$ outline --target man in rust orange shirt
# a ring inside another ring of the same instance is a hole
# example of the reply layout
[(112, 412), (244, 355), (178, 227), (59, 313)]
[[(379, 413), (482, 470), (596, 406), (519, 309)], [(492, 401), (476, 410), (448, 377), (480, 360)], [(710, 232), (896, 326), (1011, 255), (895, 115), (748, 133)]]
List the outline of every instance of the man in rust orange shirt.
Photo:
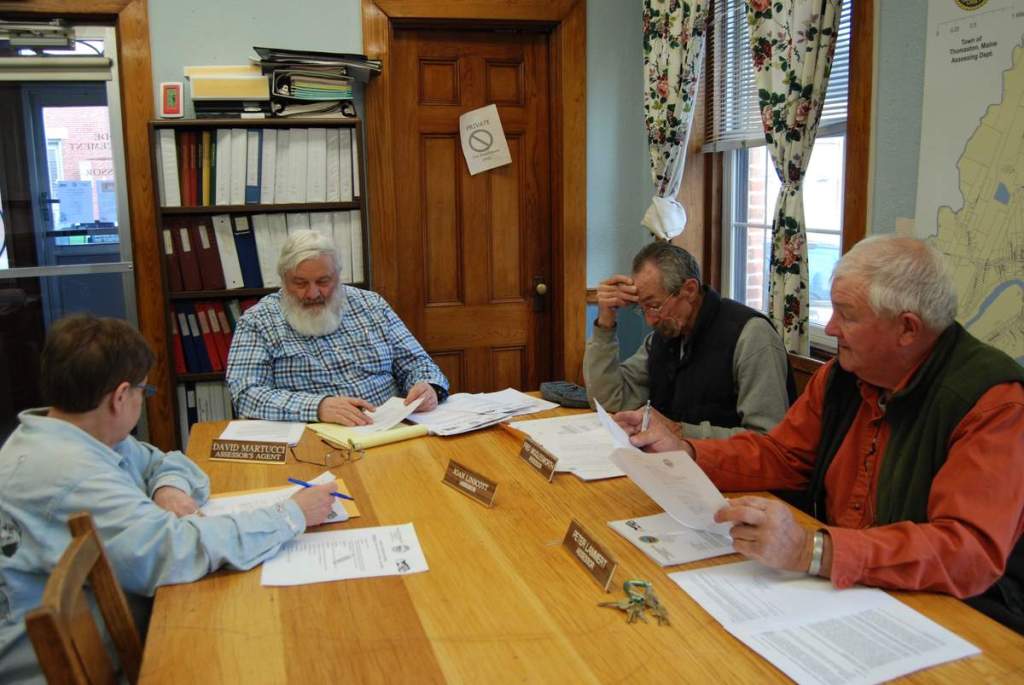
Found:
[(1024, 368), (1006, 354), (977, 340), (956, 323), (957, 297), (941, 255), (921, 240), (881, 235), (860, 242), (836, 266), (832, 289), (833, 315), (825, 331), (837, 339), (839, 355), (816, 373), (779, 425), (767, 434), (743, 433), (724, 440), (679, 440), (669, 426), (659, 422), (640, 433), (641, 412), (620, 412), (615, 418), (631, 435), (634, 444), (652, 451), (686, 449), (722, 491), (774, 490), (805, 491), (807, 510), (828, 525), (816, 530), (801, 528), (784, 502), (756, 497), (733, 498), (715, 519), (731, 523), (735, 550), (769, 566), (827, 576), (838, 589), (860, 584), (892, 589), (942, 592), (970, 600), (975, 607), (1024, 632), (1024, 414)]

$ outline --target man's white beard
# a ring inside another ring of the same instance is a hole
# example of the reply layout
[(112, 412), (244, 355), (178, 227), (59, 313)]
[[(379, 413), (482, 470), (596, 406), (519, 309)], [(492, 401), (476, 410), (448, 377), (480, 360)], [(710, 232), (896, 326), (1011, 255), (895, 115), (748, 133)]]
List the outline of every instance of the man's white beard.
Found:
[(283, 315), (290, 326), (301, 335), (312, 337), (327, 335), (339, 329), (341, 318), (341, 313), (344, 303), (344, 288), (339, 284), (334, 290), (328, 300), (322, 306), (304, 306), (300, 299), (289, 293), (286, 289), (282, 289), (280, 302)]

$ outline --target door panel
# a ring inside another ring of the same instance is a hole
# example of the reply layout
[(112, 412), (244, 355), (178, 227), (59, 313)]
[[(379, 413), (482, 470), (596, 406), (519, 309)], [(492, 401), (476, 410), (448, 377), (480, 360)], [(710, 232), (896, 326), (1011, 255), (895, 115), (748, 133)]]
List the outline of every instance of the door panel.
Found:
[[(545, 298), (534, 295), (534, 279), (550, 283), (552, 243), (550, 205), (548, 67), (547, 34), (538, 32), (443, 31), (395, 28), (394, 73), (408, 76), (393, 99), (394, 121), (399, 122), (392, 158), (398, 195), (399, 269), (404, 286), (394, 304), (400, 315), (461, 391), (478, 392), (511, 387), (534, 389), (551, 374), (550, 306)], [(458, 119), (462, 113), (496, 103), (513, 163), (470, 177), (460, 146)]]

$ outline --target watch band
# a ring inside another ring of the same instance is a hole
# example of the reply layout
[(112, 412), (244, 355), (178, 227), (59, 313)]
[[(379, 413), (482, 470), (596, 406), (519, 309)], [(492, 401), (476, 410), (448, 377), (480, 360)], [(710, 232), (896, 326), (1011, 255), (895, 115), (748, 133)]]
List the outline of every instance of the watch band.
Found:
[(816, 576), (820, 574), (822, 559), (823, 557), (825, 532), (822, 530), (818, 530), (814, 533), (812, 545), (812, 554), (807, 573), (812, 576)]

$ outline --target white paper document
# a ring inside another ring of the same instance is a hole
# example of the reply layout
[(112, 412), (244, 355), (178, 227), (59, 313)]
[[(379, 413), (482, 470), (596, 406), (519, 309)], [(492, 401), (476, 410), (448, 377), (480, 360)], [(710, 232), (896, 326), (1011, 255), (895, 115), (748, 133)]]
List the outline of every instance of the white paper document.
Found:
[(628, 540), (660, 566), (665, 567), (734, 553), (732, 540), (729, 536), (702, 530), (696, 530), (682, 525), (666, 513), (619, 521), (608, 522), (610, 527)]
[(609, 458), (674, 519), (689, 527), (728, 536), (732, 524), (713, 522), (714, 513), (727, 504), (726, 499), (687, 453), (682, 451), (654, 453), (645, 453), (633, 448), (627, 449), (619, 448)]
[(285, 422), (258, 420), (235, 420), (230, 422), (220, 435), (218, 439), (228, 440), (255, 441), (285, 443), (293, 446), (299, 443), (306, 423), (298, 422)]
[(836, 591), (828, 580), (772, 569), (752, 561), (669, 574), (671, 578), (727, 630), (799, 684), (870, 684), (892, 679), (924, 668), (980, 653), (973, 645), (880, 590), (860, 587)]
[[(199, 511), (205, 516), (213, 516), (244, 513), (271, 506), (288, 499), (303, 487), (295, 485), (274, 490), (211, 498)], [(331, 511), (324, 523), (335, 523), (348, 520), (349, 516), (344, 508), (340, 499), (335, 498)], [(312, 484), (319, 485), (333, 481), (337, 478), (331, 472), (327, 471), (311, 481)]]
[(513, 416), (533, 413), (557, 407), (557, 404), (529, 396), (516, 390), (509, 388), (498, 392), (473, 394), (459, 393), (450, 396), (433, 411), (411, 415), (407, 417), (409, 421), (427, 426), (432, 434), (445, 436), (459, 434), (494, 425)]
[(297, 585), (349, 579), (409, 574), (428, 571), (427, 563), (412, 523), (407, 524), (308, 534), (304, 534), (285, 544), (277, 555), (262, 566), (261, 584), (265, 586)]
[(348, 428), (350, 432), (361, 435), (366, 435), (391, 429), (401, 422), (416, 410), (423, 401), (422, 397), (416, 399), (408, 405), (404, 405), (404, 398), (398, 397), (392, 397), (383, 404), (379, 405), (374, 412), (367, 412), (367, 416), (373, 420), (372, 424), (361, 426), (355, 426)]
[(459, 127), (463, 153), (471, 176), (486, 170), (510, 164), (511, 158), (507, 142), (496, 106), (492, 104), (485, 107), (470, 111), (459, 116)]
[(556, 471), (572, 473), (583, 480), (593, 480), (625, 476), (624, 472), (610, 462), (610, 455), (617, 447), (595, 412), (550, 418), (516, 421), (509, 425), (522, 432), (558, 459)]
[(641, 451), (632, 445), (627, 434), (614, 420), (601, 405), (596, 399), (594, 402), (597, 414), (601, 423), (611, 436), (613, 441), (618, 447), (637, 451)]

